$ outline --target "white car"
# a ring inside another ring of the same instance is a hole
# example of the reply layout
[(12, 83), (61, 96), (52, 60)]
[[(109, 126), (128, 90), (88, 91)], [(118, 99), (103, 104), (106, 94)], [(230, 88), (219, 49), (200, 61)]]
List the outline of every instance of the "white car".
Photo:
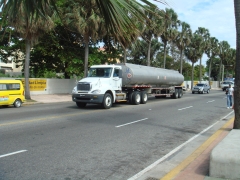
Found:
[(230, 83), (232, 88), (233, 86), (234, 88), (234, 82), (232, 81), (223, 81), (221, 84), (221, 88), (224, 92), (229, 86)]

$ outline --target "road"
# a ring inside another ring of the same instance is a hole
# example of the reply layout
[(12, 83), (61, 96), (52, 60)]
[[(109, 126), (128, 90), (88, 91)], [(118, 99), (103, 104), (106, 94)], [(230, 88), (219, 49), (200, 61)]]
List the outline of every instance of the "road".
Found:
[(174, 149), (187, 141), (224, 117), (232, 111), (226, 108), (226, 101), (224, 93), (220, 90), (213, 90), (208, 94), (192, 94), (188, 92), (180, 99), (161, 98), (161, 99), (149, 98), (148, 104), (142, 105), (115, 104), (114, 107), (108, 110), (101, 109), (99, 105), (89, 105), (84, 109), (80, 109), (72, 102), (30, 105), (19, 108), (10, 107), (8, 108), (0, 108), (0, 180), (15, 180), (49, 179), (53, 180), (57, 179), (110, 180), (122, 180), (131, 178), (155, 162), (168, 154)]

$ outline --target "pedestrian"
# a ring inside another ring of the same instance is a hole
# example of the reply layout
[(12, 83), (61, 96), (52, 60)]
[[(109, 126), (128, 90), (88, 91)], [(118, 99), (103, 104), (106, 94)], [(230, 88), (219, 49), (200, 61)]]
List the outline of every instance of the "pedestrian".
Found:
[(231, 84), (228, 85), (230, 86), (226, 89), (227, 101), (227, 106), (228, 110), (230, 108), (232, 108), (233, 102), (233, 94), (234, 90), (231, 86)]

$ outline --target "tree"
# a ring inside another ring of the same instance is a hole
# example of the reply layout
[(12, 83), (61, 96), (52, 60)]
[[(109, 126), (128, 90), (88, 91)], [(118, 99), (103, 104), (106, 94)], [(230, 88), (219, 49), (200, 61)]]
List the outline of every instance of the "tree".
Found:
[[(106, 23), (106, 27), (107, 31), (113, 33), (111, 34), (118, 33), (122, 33), (123, 35), (127, 33), (122, 29), (130, 29), (135, 28), (134, 24), (126, 13), (122, 10), (122, 6), (123, 7), (133, 14), (136, 17), (140, 20), (146, 19), (142, 9), (137, 8), (139, 7), (144, 8), (145, 4), (149, 6), (155, 6), (147, 0), (142, 0), (138, 1), (132, 0), (133, 1), (121, 0), (95, 0), (100, 12), (102, 15)], [(40, 17), (46, 18), (48, 13), (49, 7), (52, 8), (49, 10), (56, 11), (59, 15), (59, 11), (57, 7), (59, 3), (62, 4), (63, 0), (5, 0), (0, 0), (0, 8), (1, 6), (3, 11), (9, 14), (14, 18), (19, 17), (20, 8), (19, 8), (21, 4), (25, 10), (26, 16), (31, 19), (30, 23), (35, 23), (38, 19)], [(154, 0), (163, 4), (168, 4), (163, 0)], [(8, 18), (6, 16), (2, 16), (3, 20), (5, 20)]]
[[(162, 12), (156, 7), (158, 6), (153, 6), (149, 8), (152, 10), (150, 11), (146, 10), (144, 11), (147, 18), (144, 23), (140, 22), (139, 24), (139, 28), (141, 31), (141, 37), (146, 41), (147, 45), (148, 52), (147, 55), (147, 66), (150, 66), (151, 64), (150, 60), (151, 48), (151, 44), (152, 40), (155, 36), (156, 39), (163, 31), (162, 24), (163, 22), (161, 18), (162, 14)], [(145, 9), (147, 9), (146, 7)]]
[(182, 64), (183, 60), (182, 59), (184, 48), (188, 45), (189, 45), (191, 38), (190, 40), (192, 33), (192, 31), (189, 24), (185, 22), (181, 22), (180, 27), (180, 31), (179, 31), (177, 36), (175, 40), (174, 41), (174, 42), (177, 46), (180, 51), (180, 72), (182, 75)]
[[(221, 75), (221, 74), (223, 66), (224, 60), (225, 62), (227, 58), (228, 59), (230, 51), (229, 52), (230, 46), (227, 41), (221, 41), (219, 44), (219, 56), (221, 61), (220, 62), (220, 71), (219, 75), (218, 80), (220, 83)], [(219, 85), (220, 87), (220, 84)]]
[(80, 43), (85, 47), (84, 68), (84, 77), (88, 76), (87, 75), (88, 69), (88, 65), (89, 45), (90, 41), (96, 42), (98, 38), (99, 38), (105, 35), (106, 31), (104, 21), (105, 20), (101, 17), (99, 9), (95, 0), (87, 0), (89, 1), (81, 0), (72, 0), (74, 1), (69, 0), (65, 5), (65, 8), (63, 8), (63, 21), (65, 25), (69, 27), (72, 31), (80, 33), (79, 34), (79, 36), (82, 36), (84, 42)]
[(215, 57), (219, 54), (219, 44), (218, 39), (214, 38), (216, 37), (211, 37), (209, 43), (210, 41), (210, 46), (208, 47), (206, 51), (205, 51), (209, 59), (208, 64), (209, 71), (208, 76), (209, 76), (208, 81), (209, 79), (209, 86), (210, 84), (211, 76), (212, 62)]
[(234, 97), (234, 105), (235, 117), (234, 124), (233, 128), (236, 129), (240, 129), (240, 89), (239, 91), (240, 85), (240, 49), (240, 1), (236, 0), (234, 0), (235, 17), (236, 23), (236, 35), (237, 33), (236, 46), (237, 51), (236, 54), (236, 58), (235, 75), (235, 80)]
[[(3, 13), (5, 20), (4, 22), (11, 27), (13, 27), (15, 31), (19, 34), (21, 38), (25, 39), (26, 51), (25, 64), (24, 68), (25, 84), (25, 98), (27, 99), (31, 99), (30, 95), (29, 82), (29, 72), (30, 54), (30, 50), (33, 45), (37, 43), (39, 37), (46, 32), (50, 30), (54, 27), (54, 24), (52, 20), (54, 14), (51, 12), (49, 7), (45, 5), (45, 17), (39, 17), (37, 20), (36, 18), (34, 23), (32, 23), (33, 19), (31, 17), (33, 16), (28, 16), (27, 12), (28, 10), (24, 3), (20, 3), (18, 7), (11, 6), (11, 5), (8, 0), (8, 2), (3, 8)], [(15, 9), (16, 8), (18, 9), (18, 13), (16, 16), (15, 13), (11, 14)], [(35, 12), (35, 15), (37, 15), (37, 12)]]
[(185, 48), (184, 52), (186, 57), (192, 62), (192, 66), (191, 81), (191, 87), (193, 87), (194, 73), (194, 63), (196, 63), (201, 56), (202, 54), (202, 50), (198, 47), (201, 47), (202, 43), (202, 37), (199, 35), (195, 33), (194, 33), (192, 37), (191, 38), (191, 43), (187, 46)]
[(201, 51), (200, 61), (199, 65), (200, 65), (199, 77), (199, 81), (203, 80), (202, 79), (202, 68), (201, 70), (202, 64), (202, 57), (203, 53), (207, 50), (209, 46), (209, 42), (210, 34), (208, 29), (201, 27), (199, 27), (197, 31), (195, 33), (201, 36), (202, 38), (202, 40), (201, 47), (199, 47)]
[(162, 41), (164, 44), (164, 63), (163, 68), (165, 68), (166, 60), (166, 48), (168, 41), (172, 41), (177, 37), (178, 33), (177, 29), (179, 25), (180, 22), (179, 22), (177, 14), (175, 13), (173, 9), (169, 9), (167, 7), (163, 18), (163, 32), (160, 37), (161, 37)]

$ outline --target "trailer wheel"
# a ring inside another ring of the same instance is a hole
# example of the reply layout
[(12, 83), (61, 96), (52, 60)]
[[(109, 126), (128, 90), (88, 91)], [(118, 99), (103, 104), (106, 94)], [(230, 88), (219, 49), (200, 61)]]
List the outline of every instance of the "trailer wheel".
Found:
[(147, 91), (142, 91), (141, 94), (141, 104), (146, 104), (148, 100), (148, 96), (146, 92)]
[(83, 108), (87, 106), (85, 105), (88, 103), (80, 102), (76, 102), (76, 104), (79, 108)]
[(108, 93), (107, 92), (104, 96), (103, 100), (102, 105), (104, 109), (110, 109), (112, 106), (112, 96)]
[(23, 102), (19, 99), (16, 99), (13, 105), (15, 105), (13, 106), (17, 108), (21, 107), (22, 103)]
[(182, 89), (178, 89), (178, 98), (181, 98), (183, 94)]
[(134, 91), (136, 92), (133, 92), (132, 99), (132, 104), (136, 105), (140, 104), (141, 100), (141, 96), (139, 92), (138, 91)]

